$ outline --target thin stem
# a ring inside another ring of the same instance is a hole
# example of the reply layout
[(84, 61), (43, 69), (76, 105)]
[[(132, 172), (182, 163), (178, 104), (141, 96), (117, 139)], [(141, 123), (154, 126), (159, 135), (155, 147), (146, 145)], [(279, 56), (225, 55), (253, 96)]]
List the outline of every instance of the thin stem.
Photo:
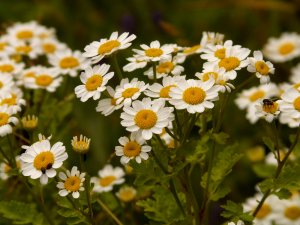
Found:
[[(89, 209), (90, 221), (93, 225), (94, 224), (93, 217), (93, 213), (90, 197), (90, 180), (88, 175), (87, 175), (85, 183), (85, 190), (87, 201), (88, 207)], [(84, 154), (80, 154), (80, 163), (82, 172), (86, 172), (85, 164), (84, 163)]]
[(116, 54), (112, 54), (111, 59), (112, 57), (112, 63), (120, 81), (123, 79), (123, 75), (121, 70), (119, 66), (118, 60)]
[(180, 140), (175, 136), (176, 135), (172, 133), (168, 127), (165, 127), (166, 132), (174, 139), (178, 141)]
[(67, 199), (71, 204), (75, 210), (79, 212), (88, 219), (89, 219), (89, 215), (88, 215), (83, 211), (78, 208), (77, 207), (72, 199), (68, 194), (66, 197)]
[(11, 156), (11, 162), (13, 166), (13, 168), (16, 168), (16, 162), (14, 153), (14, 149), (11, 141), (9, 136), (11, 135), (7, 135), (7, 138), (10, 149), (9, 151)]
[(152, 154), (154, 159), (157, 164), (165, 174), (169, 174), (168, 170), (165, 168), (158, 158), (153, 148), (151, 152)]
[(277, 158), (278, 167), (280, 164), (280, 160), (281, 162), (280, 155), (279, 144), (279, 140), (277, 128), (275, 120), (273, 120), (272, 124), (272, 128), (274, 129), (272, 129), (274, 133), (274, 136), (275, 148), (277, 155), (276, 160)]
[[(278, 167), (274, 176), (274, 179), (278, 178), (285, 164), (288, 159), (289, 156), (292, 152), (296, 146), (298, 142), (300, 134), (300, 127), (298, 127), (297, 133), (294, 141), (289, 149), (287, 153), (284, 157), (282, 161), (279, 163)], [(255, 217), (259, 211), (263, 204), (267, 198), (271, 193), (272, 190), (270, 189), (268, 189), (263, 196), (261, 200), (258, 205), (254, 211), (252, 215)]]
[(29, 141), (31, 140), (29, 140), (21, 135), (15, 132), (13, 132), (13, 135), (19, 138), (28, 144), (32, 143)]
[(194, 168), (194, 166), (191, 166), (191, 167), (188, 172), (187, 175), (188, 183), (187, 181), (187, 186), (188, 190), (191, 195), (191, 202), (193, 206), (194, 211), (193, 214), (194, 212), (194, 216), (196, 224), (197, 225), (201, 224), (200, 223), (199, 212), (199, 207), (195, 194), (193, 190), (191, 179), (191, 175)]
[(114, 214), (99, 198), (98, 197), (97, 201), (99, 204), (106, 212), (116, 223), (116, 224), (120, 225), (124, 225), (123, 224)]
[(158, 81), (157, 80), (157, 75), (156, 66), (156, 62), (153, 62), (152, 66), (153, 72), (154, 82)]
[(179, 136), (182, 136), (181, 124), (180, 123), (178, 113), (176, 109), (174, 109), (175, 120), (177, 127), (177, 131)]
[(13, 166), (11, 161), (2, 148), (0, 146), (0, 152), (4, 158), (5, 160), (6, 158), (7, 163), (12, 167)]

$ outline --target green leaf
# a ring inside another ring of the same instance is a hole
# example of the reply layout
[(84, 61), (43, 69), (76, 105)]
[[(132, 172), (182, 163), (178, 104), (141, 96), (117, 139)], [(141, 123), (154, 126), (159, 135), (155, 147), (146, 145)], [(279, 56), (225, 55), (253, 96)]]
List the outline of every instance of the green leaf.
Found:
[(292, 194), (289, 190), (285, 189), (282, 189), (276, 192), (273, 193), (279, 197), (279, 199), (289, 199), (292, 195)]
[(253, 221), (253, 216), (247, 213), (244, 213), (243, 211), (243, 207), (239, 204), (236, 203), (229, 200), (226, 203), (226, 205), (221, 205), (222, 208), (226, 210), (221, 213), (221, 215), (224, 217), (233, 220), (241, 220), (249, 222)]
[(36, 205), (34, 204), (25, 203), (16, 201), (10, 201), (8, 202), (4, 201), (0, 201), (0, 214), (5, 218), (12, 220), (14, 224), (35, 224), (36, 220), (36, 218), (39, 218), (39, 221), (43, 221), (42, 215), (36, 209)]
[[(154, 193), (152, 197), (145, 200), (141, 200), (137, 202), (137, 205), (143, 208), (144, 208), (145, 214), (148, 218), (158, 222), (160, 222), (160, 224), (173, 224), (177, 222), (182, 221), (184, 218), (180, 209), (176, 203), (173, 196), (169, 190), (161, 186), (156, 186), (152, 189)], [(179, 193), (179, 198), (182, 203), (184, 203), (185, 202), (183, 193)], [(187, 224), (189, 223), (184, 223)]]
[(275, 146), (272, 140), (270, 139), (272, 138), (267, 137), (263, 137), (263, 141), (266, 146), (272, 151), (275, 151)]
[(221, 132), (220, 133), (216, 133), (212, 134), (213, 139), (219, 144), (223, 145), (227, 143), (228, 138), (230, 137), (227, 133)]
[(268, 178), (273, 177), (276, 171), (276, 167), (275, 165), (271, 165), (259, 163), (260, 164), (255, 164), (253, 167), (253, 169), (257, 176), (261, 177), (262, 178)]
[(230, 187), (229, 187), (225, 185), (220, 185), (214, 193), (212, 194), (211, 199), (213, 201), (217, 201), (222, 198), (226, 196), (231, 191)]

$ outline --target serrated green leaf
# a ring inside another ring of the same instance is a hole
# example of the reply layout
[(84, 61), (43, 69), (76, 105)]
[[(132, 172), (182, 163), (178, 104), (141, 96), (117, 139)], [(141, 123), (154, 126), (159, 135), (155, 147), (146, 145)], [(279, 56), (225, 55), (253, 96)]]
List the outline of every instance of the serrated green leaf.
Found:
[(289, 190), (285, 189), (282, 189), (276, 192), (273, 193), (279, 197), (279, 199), (289, 199), (292, 195), (292, 194)]
[(221, 205), (221, 206), (225, 211), (222, 212), (221, 215), (222, 216), (229, 219), (236, 220), (241, 220), (249, 222), (252, 222), (254, 218), (253, 217), (252, 215), (243, 212), (243, 208), (241, 205), (229, 200), (226, 203), (226, 205)]
[[(184, 218), (180, 209), (176, 203), (173, 196), (169, 190), (165, 188), (160, 186), (157, 186), (152, 189), (154, 193), (152, 197), (145, 200), (141, 200), (137, 202), (137, 205), (143, 208), (145, 212), (145, 214), (148, 218), (158, 222), (160, 222), (160, 224), (173, 224), (176, 222), (183, 221)], [(184, 195), (183, 193), (179, 193), (179, 198), (182, 203), (186, 202), (185, 201)]]
[(226, 196), (231, 191), (230, 187), (224, 185), (220, 185), (217, 189), (211, 196), (211, 200), (213, 201), (217, 201), (222, 198)]
[(270, 139), (272, 138), (267, 137), (263, 137), (263, 141), (266, 146), (272, 151), (275, 151), (275, 146), (272, 140)]
[(5, 201), (1, 201), (0, 204), (0, 214), (5, 218), (12, 220), (14, 224), (30, 224), (34, 223), (35, 219), (35, 217), (41, 217), (40, 213), (36, 210), (36, 208), (35, 204), (26, 203), (15, 201), (11, 201), (7, 202)]
[(222, 145), (226, 144), (229, 137), (230, 136), (226, 133), (222, 132), (218, 133), (214, 133), (212, 136), (213, 138), (217, 143)]

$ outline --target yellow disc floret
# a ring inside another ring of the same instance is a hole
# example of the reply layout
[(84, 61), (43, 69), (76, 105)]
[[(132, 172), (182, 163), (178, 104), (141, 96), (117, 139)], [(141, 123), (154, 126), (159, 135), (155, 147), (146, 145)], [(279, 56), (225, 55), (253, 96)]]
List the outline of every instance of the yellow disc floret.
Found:
[(101, 45), (100, 46), (98, 49), (98, 54), (101, 55), (109, 53), (115, 48), (119, 47), (122, 44), (119, 41), (115, 40), (110, 40), (106, 42)]
[(264, 97), (266, 93), (265, 92), (261, 90), (258, 90), (251, 95), (250, 96), (249, 98), (251, 102), (254, 102), (258, 100), (259, 99), (263, 98)]
[(176, 87), (176, 85), (171, 85), (164, 87), (161, 89), (159, 94), (161, 98), (170, 98), (169, 93), (170, 93), (170, 89), (173, 87)]
[(112, 176), (108, 176), (101, 178), (100, 177), (99, 184), (103, 187), (105, 187), (111, 185), (117, 178), (115, 176), (111, 175)]
[(14, 66), (13, 66), (10, 64), (3, 64), (1, 65), (0, 66), (0, 72), (7, 73), (13, 72), (14, 70)]
[(134, 120), (137, 126), (142, 129), (149, 129), (153, 127), (156, 123), (158, 118), (157, 117), (156, 113), (154, 111), (146, 109), (143, 109), (138, 112), (135, 117)]
[(163, 53), (163, 51), (159, 48), (150, 48), (146, 50), (145, 51), (145, 55), (149, 57), (154, 57), (152, 58), (157, 57), (158, 57), (162, 55)]
[(52, 152), (50, 151), (45, 151), (40, 153), (35, 157), (33, 165), (37, 170), (41, 170), (43, 172), (48, 169), (51, 169), (54, 162), (54, 156)]
[(0, 126), (2, 126), (8, 124), (9, 116), (7, 113), (1, 113), (0, 111)]
[(262, 207), (261, 207), (256, 215), (256, 218), (261, 219), (265, 218), (267, 216), (271, 213), (272, 209), (271, 208), (268, 204), (263, 204)]
[(78, 59), (74, 58), (76, 57), (69, 56), (67, 57), (66, 57), (60, 60), (60, 64), (59, 62), (61, 68), (66, 69), (70, 68), (74, 68), (78, 66), (79, 66), (79, 62)]
[(235, 69), (236, 68), (240, 65), (240, 60), (238, 58), (234, 57), (226, 57), (228, 58), (224, 58), (220, 60), (218, 64), (220, 68), (221, 67), (225, 68), (226, 71), (230, 71)]
[(101, 75), (95, 74), (93, 75), (87, 79), (85, 86), (88, 91), (93, 91), (97, 90), (97, 88), (101, 86), (103, 81), (103, 77)]
[(40, 86), (46, 87), (50, 85), (53, 81), (53, 78), (50, 76), (46, 74), (42, 74), (42, 75), (37, 76), (35, 79), (36, 84)]
[(156, 69), (157, 73), (165, 73), (167, 74), (171, 72), (174, 68), (174, 64), (171, 62), (164, 62), (160, 64), (159, 64)]
[(129, 141), (124, 147), (124, 155), (128, 157), (134, 157), (139, 155), (141, 151), (141, 145), (139, 144), (135, 141)]
[(79, 177), (75, 176), (71, 176), (67, 178), (64, 183), (64, 187), (67, 191), (71, 192), (75, 192), (79, 190), (80, 188), (81, 181)]
[(125, 89), (122, 93), (122, 97), (126, 98), (130, 98), (141, 89), (135, 87), (133, 88), (129, 88)]
[(295, 47), (296, 46), (292, 43), (288, 42), (289, 43), (285, 43), (280, 46), (278, 50), (281, 55), (287, 55), (294, 51)]
[(289, 219), (294, 221), (299, 219), (300, 217), (300, 207), (299, 207), (295, 205), (296, 206), (290, 206), (285, 209), (284, 214), (288, 219), (289, 217)]
[(268, 75), (269, 71), (270, 71), (269, 67), (265, 62), (261, 61), (257, 61), (255, 64), (256, 71), (262, 75)]
[(206, 94), (204, 90), (198, 87), (191, 87), (187, 89), (183, 92), (183, 100), (187, 103), (191, 105), (195, 105), (199, 104), (203, 102), (206, 96)]

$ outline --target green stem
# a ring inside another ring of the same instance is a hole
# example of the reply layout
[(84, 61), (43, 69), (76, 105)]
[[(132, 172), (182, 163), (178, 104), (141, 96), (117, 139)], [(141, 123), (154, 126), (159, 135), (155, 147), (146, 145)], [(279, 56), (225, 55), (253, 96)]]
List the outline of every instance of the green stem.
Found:
[(114, 67), (114, 68), (116, 71), (118, 77), (120, 81), (123, 79), (123, 75), (121, 70), (119, 66), (118, 60), (116, 54), (112, 54), (112, 63)]
[(12, 143), (10, 139), (10, 135), (7, 135), (8, 145), (9, 143), (10, 150), (9, 150), (11, 158), (11, 162), (13, 166), (13, 168), (17, 168), (16, 166), (16, 162), (14, 153), (14, 149)]
[(88, 219), (89, 219), (89, 215), (87, 214), (83, 211), (77, 207), (72, 199), (68, 194), (66, 197), (67, 199), (71, 204), (73, 208), (84, 216)]
[(180, 140), (175, 136), (176, 135), (172, 133), (168, 127), (165, 127), (165, 131), (174, 139), (178, 141)]
[(156, 66), (156, 62), (153, 62), (152, 66), (153, 72), (154, 82), (157, 82), (157, 75)]
[(177, 128), (177, 134), (180, 136), (182, 136), (182, 132), (181, 127), (182, 127), (180, 123), (178, 113), (176, 109), (174, 108), (175, 121)]
[(191, 175), (194, 168), (194, 166), (191, 166), (191, 167), (188, 172), (187, 175), (188, 182), (187, 183), (187, 187), (189, 192), (191, 196), (191, 202), (194, 210), (193, 214), (194, 212), (194, 216), (196, 224), (196, 225), (200, 225), (200, 218), (199, 211), (199, 207), (194, 191), (192, 186)]
[(280, 155), (279, 144), (279, 140), (277, 128), (275, 120), (273, 120), (272, 125), (272, 129), (274, 133), (274, 137), (275, 147), (274, 145), (277, 155), (276, 160), (277, 158), (278, 167), (280, 164), (280, 160), (281, 162)]
[[(300, 127), (298, 127), (297, 133), (294, 141), (289, 149), (287, 153), (284, 157), (282, 161), (280, 161), (273, 179), (274, 179), (278, 178), (285, 164), (288, 159), (289, 156), (292, 152), (296, 146), (298, 142), (300, 134)], [(255, 217), (259, 211), (263, 204), (267, 198), (271, 193), (272, 190), (270, 189), (268, 189), (263, 196), (261, 200), (258, 205), (254, 211), (252, 215)]]
[[(87, 201), (88, 206), (89, 210), (90, 220), (91, 224), (94, 224), (93, 216), (93, 212), (90, 198), (90, 179), (88, 175), (86, 176), (85, 185), (85, 190)], [(84, 162), (84, 155), (82, 154), (80, 154), (80, 163), (82, 172), (86, 172), (86, 170)]]
[(100, 199), (97, 199), (97, 201), (99, 204), (106, 212), (116, 223), (116, 224), (120, 225), (124, 225), (123, 224), (114, 214)]
[(0, 153), (1, 153), (3, 157), (12, 168), (13, 166), (13, 164), (10, 159), (6, 154), (2, 148), (0, 146)]
[(13, 132), (13, 135), (17, 137), (22, 140), (28, 144), (32, 143), (29, 141), (31, 140), (29, 140), (21, 135), (15, 132)]

